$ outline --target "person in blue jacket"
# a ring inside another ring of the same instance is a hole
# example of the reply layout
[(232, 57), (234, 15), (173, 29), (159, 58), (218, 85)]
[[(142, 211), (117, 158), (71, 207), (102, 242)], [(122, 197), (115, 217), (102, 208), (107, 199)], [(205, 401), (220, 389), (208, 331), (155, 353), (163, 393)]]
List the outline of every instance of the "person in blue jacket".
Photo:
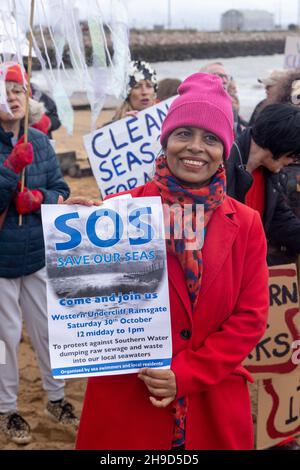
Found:
[[(23, 318), (31, 341), (36, 353), (42, 376), (43, 386), (48, 395), (47, 413), (62, 424), (78, 425), (78, 419), (74, 413), (73, 406), (64, 399), (64, 381), (53, 379), (51, 372), (48, 342), (44, 244), (40, 208), (42, 203), (49, 204), (56, 204), (60, 198), (66, 199), (69, 195), (69, 188), (63, 179), (55, 154), (47, 136), (35, 129), (29, 128), (28, 142), (24, 143), (24, 129), (26, 77), (18, 63), (4, 68), (7, 102), (11, 113), (0, 111), (0, 290), (1, 294), (0, 311), (0, 339), (5, 346), (5, 364), (0, 364), (0, 432), (17, 444), (27, 444), (31, 439), (30, 426), (18, 411), (17, 403), (18, 385), (18, 365), (17, 354), (21, 335)], [(25, 173), (25, 188), (21, 192), (20, 179), (23, 169)], [(22, 214), (22, 224), (19, 225), (19, 214)]]

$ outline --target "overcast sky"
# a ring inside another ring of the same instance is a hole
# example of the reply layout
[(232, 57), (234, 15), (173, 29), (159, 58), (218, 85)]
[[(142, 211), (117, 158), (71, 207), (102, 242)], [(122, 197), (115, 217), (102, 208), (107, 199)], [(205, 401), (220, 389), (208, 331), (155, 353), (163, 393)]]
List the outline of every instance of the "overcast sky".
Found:
[(194, 27), (198, 29), (218, 29), (219, 27), (221, 14), (225, 11), (232, 8), (241, 9), (262, 9), (267, 10), (275, 14), (276, 23), (286, 24), (298, 22), (298, 5), (300, 1), (296, 0), (196, 0), (123, 0), (127, 6), (131, 26), (144, 26), (155, 23), (159, 24), (163, 23), (167, 24), (168, 18), (168, 5), (170, 2), (171, 8), (171, 19), (173, 27)]
[[(155, 24), (168, 24), (168, 6), (170, 5), (171, 26), (180, 28), (187, 27), (195, 28), (201, 30), (219, 30), (221, 14), (227, 10), (232, 8), (241, 9), (263, 9), (274, 13), (276, 24), (281, 24), (285, 26), (291, 23), (299, 23), (298, 16), (298, 5), (300, 10), (300, 0), (191, 0), (121, 0), (126, 5), (128, 13), (130, 27), (151, 27)], [(81, 12), (81, 16), (84, 17), (84, 13), (89, 7), (89, 0), (66, 0), (78, 5)], [(96, 0), (106, 14), (109, 10), (112, 0)], [(22, 2), (26, 9), (30, 6), (30, 0), (16, 0)], [(43, 2), (36, 2), (36, 8), (41, 7), (41, 3), (46, 5), (51, 0), (43, 0)], [(0, 0), (0, 7), (4, 1), (4, 4), (10, 0)]]

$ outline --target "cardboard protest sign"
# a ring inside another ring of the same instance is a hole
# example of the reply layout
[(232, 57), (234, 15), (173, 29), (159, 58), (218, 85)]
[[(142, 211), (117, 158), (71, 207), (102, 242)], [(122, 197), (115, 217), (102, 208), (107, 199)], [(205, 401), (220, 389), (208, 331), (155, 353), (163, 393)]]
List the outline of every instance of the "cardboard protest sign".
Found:
[(132, 373), (143, 367), (169, 368), (172, 354), (167, 268), (162, 205), (159, 197), (146, 198), (118, 198), (107, 201), (100, 207), (92, 207), (60, 205), (42, 205), (42, 217), (46, 251), (49, 340), (52, 371), (54, 377), (65, 378)]
[(273, 377), (279, 374), (286, 374), (291, 372), (296, 369), (297, 364), (293, 359), (293, 343), (299, 338), (300, 327), (299, 294), (296, 266), (293, 264), (288, 265), (269, 267), (269, 281), (270, 305), (267, 329), (263, 337), (259, 342), (243, 364), (251, 373), (255, 374), (255, 378), (264, 378)]
[(139, 112), (136, 116), (130, 116), (102, 127), (91, 134), (84, 136), (84, 142), (94, 176), (103, 196), (120, 192), (131, 189), (144, 184), (152, 178), (154, 167), (154, 161), (161, 148), (159, 140), (161, 130), (161, 126), (170, 105), (174, 97)]
[(285, 49), (284, 66), (285, 69), (296, 69), (300, 67), (300, 37), (294, 36), (288, 36), (286, 39)]
[(299, 370), (294, 373), (271, 379), (259, 380), (257, 390), (257, 398), (256, 435), (256, 449), (264, 449), (273, 446), (291, 436), (295, 436), (300, 434), (300, 372)]
[(283, 173), (286, 175), (287, 179), (286, 187), (287, 201), (290, 207), (298, 218), (300, 218), (300, 163), (296, 163), (289, 165), (283, 169)]

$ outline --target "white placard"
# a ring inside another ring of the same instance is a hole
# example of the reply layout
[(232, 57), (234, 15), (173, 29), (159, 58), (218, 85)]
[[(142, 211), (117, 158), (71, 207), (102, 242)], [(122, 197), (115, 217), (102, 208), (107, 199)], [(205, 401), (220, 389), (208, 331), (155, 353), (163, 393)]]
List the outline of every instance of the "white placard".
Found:
[(84, 143), (90, 162), (93, 173), (103, 197), (130, 189), (144, 184), (151, 179), (154, 173), (154, 161), (161, 148), (159, 140), (161, 131), (161, 126), (174, 96), (156, 105), (139, 112), (136, 116), (131, 116), (112, 123), (105, 126), (84, 137)]
[(285, 49), (284, 66), (285, 69), (298, 69), (300, 66), (300, 37), (294, 36), (288, 36), (286, 39)]
[(76, 205), (42, 205), (42, 218), (46, 251), (48, 322), (51, 365), (53, 376), (57, 378), (66, 378), (133, 373), (144, 367), (169, 368), (172, 354), (169, 297), (162, 205), (159, 197), (144, 198), (112, 198), (99, 207), (88, 207)]

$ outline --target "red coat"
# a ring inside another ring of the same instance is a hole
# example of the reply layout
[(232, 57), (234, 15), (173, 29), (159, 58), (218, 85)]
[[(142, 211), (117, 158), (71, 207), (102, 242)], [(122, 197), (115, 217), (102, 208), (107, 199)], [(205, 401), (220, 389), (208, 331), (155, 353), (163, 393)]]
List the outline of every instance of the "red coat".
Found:
[[(268, 272), (266, 262), (266, 243), (263, 229), (258, 213), (227, 196), (224, 203), (216, 210), (209, 223), (203, 250), (203, 271), (202, 284), (198, 302), (193, 315), (183, 272), (176, 257), (168, 254), (168, 270), (172, 327), (173, 357), (171, 367), (176, 377), (178, 396), (187, 396), (189, 405), (186, 420), (186, 449), (198, 450), (205, 449), (253, 449), (253, 430), (247, 380), (252, 380), (250, 374), (240, 365), (263, 335), (266, 325), (269, 301), (268, 290)], [(105, 450), (120, 449), (165, 450), (171, 448), (173, 425), (172, 406), (162, 409), (155, 408), (149, 400), (149, 393), (144, 383), (134, 374), (89, 378), (77, 440), (77, 449), (101, 449)], [(130, 191), (134, 197), (159, 196), (154, 182)], [(188, 340), (186, 329), (192, 334)]]

